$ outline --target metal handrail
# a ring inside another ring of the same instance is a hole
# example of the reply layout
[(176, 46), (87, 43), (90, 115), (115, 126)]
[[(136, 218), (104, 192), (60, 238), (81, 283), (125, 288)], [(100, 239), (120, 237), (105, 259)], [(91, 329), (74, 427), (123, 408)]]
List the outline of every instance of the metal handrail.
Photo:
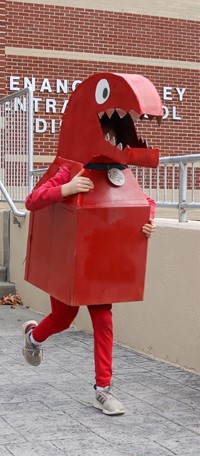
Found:
[(0, 180), (0, 189), (2, 192), (12, 211), (16, 217), (25, 217), (26, 215), (25, 211), (19, 211), (15, 205), (13, 201), (7, 191), (2, 182)]
[(187, 163), (192, 163), (200, 161), (200, 154), (191, 154), (189, 155), (172, 156), (164, 157), (160, 157), (159, 162), (159, 164), (169, 164), (182, 163), (180, 162)]

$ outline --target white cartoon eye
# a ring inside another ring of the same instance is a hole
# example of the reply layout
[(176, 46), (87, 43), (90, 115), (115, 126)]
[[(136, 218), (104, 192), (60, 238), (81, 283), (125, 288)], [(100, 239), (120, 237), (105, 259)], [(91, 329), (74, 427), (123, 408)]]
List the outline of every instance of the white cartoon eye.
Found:
[(109, 98), (110, 92), (110, 87), (108, 81), (105, 79), (101, 79), (98, 83), (96, 87), (95, 96), (96, 100), (98, 104), (103, 104)]

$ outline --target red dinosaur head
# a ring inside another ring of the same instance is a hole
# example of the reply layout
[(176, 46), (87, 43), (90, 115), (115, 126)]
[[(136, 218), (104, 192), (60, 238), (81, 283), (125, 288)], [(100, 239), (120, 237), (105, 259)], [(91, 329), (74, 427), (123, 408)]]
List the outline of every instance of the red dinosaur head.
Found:
[(71, 96), (63, 117), (58, 147), (57, 156), (74, 161), (80, 162), (84, 165), (92, 162), (119, 163), (124, 165), (131, 164), (154, 167), (158, 165), (159, 149), (148, 149), (146, 141), (138, 139), (135, 124), (138, 119), (148, 118), (151, 120), (155, 117), (160, 124), (163, 113), (161, 100), (157, 91), (151, 81), (140, 75), (117, 74), (105, 72), (94, 74), (82, 82)]

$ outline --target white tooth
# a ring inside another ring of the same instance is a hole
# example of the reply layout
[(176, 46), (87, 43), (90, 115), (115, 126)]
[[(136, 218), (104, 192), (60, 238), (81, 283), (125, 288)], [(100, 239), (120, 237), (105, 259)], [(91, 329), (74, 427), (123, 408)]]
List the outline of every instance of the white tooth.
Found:
[(108, 132), (105, 136), (105, 139), (108, 141), (110, 141), (110, 134)]
[(111, 137), (113, 138), (110, 140), (110, 142), (114, 147), (116, 145), (116, 141), (115, 137)]
[(146, 114), (144, 114), (143, 118), (144, 116), (144, 119), (149, 119), (148, 115)]
[(122, 118), (127, 114), (126, 111), (122, 110), (124, 109), (118, 108), (116, 110), (120, 118)]
[(107, 114), (110, 119), (114, 111), (114, 109), (108, 109), (107, 111), (106, 109), (106, 114)]
[(139, 117), (139, 114), (133, 110), (130, 110), (129, 113), (133, 121), (137, 121)]
[(123, 150), (123, 145), (120, 141), (120, 143), (118, 143), (117, 147), (119, 150)]
[(103, 117), (104, 113), (105, 112), (102, 112), (98, 113), (99, 120), (100, 119)]
[(146, 139), (145, 144), (148, 149), (148, 143)]

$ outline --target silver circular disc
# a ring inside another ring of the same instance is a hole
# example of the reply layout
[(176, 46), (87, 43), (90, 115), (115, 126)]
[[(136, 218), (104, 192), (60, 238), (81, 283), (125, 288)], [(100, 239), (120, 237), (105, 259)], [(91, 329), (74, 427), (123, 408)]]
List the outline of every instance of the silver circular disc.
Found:
[(109, 169), (107, 174), (110, 181), (110, 182), (116, 186), (122, 186), (125, 182), (125, 178), (123, 172), (117, 168), (112, 168), (110, 169)]

